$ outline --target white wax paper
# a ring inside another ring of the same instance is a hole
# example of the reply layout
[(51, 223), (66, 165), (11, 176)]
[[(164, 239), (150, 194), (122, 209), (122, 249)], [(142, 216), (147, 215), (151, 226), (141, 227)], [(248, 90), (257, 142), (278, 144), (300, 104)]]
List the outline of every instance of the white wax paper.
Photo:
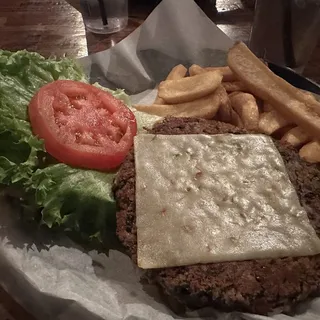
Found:
[[(232, 320), (271, 319), (263, 316), (235, 313), (220, 313), (210, 308), (184, 314), (177, 315), (166, 306), (156, 288), (140, 282), (140, 272), (126, 255), (116, 250), (111, 250), (108, 257), (95, 251), (89, 251), (74, 243), (65, 236), (41, 230), (35, 232), (17, 219), (17, 214), (1, 199), (0, 204), (0, 260), (1, 284), (21, 305), (38, 319), (81, 320), (96, 320), (100, 319), (115, 320), (123, 319), (128, 320), (210, 319)], [(111, 49), (80, 60), (90, 76), (92, 83), (96, 81), (111, 88), (124, 88), (131, 94), (134, 102), (151, 102), (154, 96), (153, 88), (163, 79), (174, 65), (181, 63), (187, 66), (196, 63), (203, 65), (223, 65), (226, 58), (226, 52), (233, 42), (217, 28), (192, 0), (163, 0), (141, 27), (137, 29), (128, 37)], [(294, 319), (311, 320), (320, 319), (320, 298), (301, 306), (301, 312)], [(272, 317), (278, 320), (292, 319), (288, 316), (280, 314)]]

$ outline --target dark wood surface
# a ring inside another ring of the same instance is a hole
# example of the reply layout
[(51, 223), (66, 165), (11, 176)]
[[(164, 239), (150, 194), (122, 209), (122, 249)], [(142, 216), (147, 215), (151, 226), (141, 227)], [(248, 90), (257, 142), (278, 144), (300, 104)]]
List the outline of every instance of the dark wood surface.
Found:
[[(0, 48), (11, 50), (27, 49), (31, 51), (36, 51), (47, 57), (53, 55), (60, 56), (64, 55), (77, 58), (109, 48), (124, 38), (139, 26), (152, 10), (151, 0), (139, 4), (137, 0), (130, 0), (130, 17), (128, 25), (123, 31), (109, 36), (86, 33), (78, 6), (79, 0), (0, 0)], [(246, 0), (217, 0), (217, 11), (206, 0), (198, 0), (199, 3), (210, 18), (232, 39), (248, 41), (253, 17), (253, 9), (243, 5), (254, 1)], [(5, 290), (0, 287), (0, 319), (15, 320), (30, 320), (34, 318), (15, 302), (13, 298), (8, 295)], [(306, 76), (320, 83), (320, 45), (318, 44), (304, 72)]]

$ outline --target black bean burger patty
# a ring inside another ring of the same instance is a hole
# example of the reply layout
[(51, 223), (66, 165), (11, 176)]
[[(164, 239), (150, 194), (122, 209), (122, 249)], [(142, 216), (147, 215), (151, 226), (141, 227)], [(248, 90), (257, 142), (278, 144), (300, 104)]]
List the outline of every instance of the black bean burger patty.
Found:
[[(231, 311), (235, 310), (262, 314), (266, 314), (275, 310), (288, 311), (298, 302), (320, 294), (320, 255), (316, 256), (242, 261), (206, 264), (148, 270), (147, 275), (150, 280), (160, 286), (166, 294), (177, 299), (181, 303), (192, 309), (208, 306)], [(305, 207), (310, 220), (318, 235), (320, 235), (320, 173), (319, 166), (309, 164), (301, 160), (298, 154), (294, 149), (282, 145), (276, 141), (274, 141), (284, 161), (291, 180), (295, 187), (301, 203)], [(130, 254), (134, 262), (136, 262), (137, 242), (135, 219), (135, 173), (134, 156), (132, 151), (123, 164), (114, 183), (114, 192), (118, 207), (117, 218), (117, 235)], [(231, 125), (211, 120), (171, 118), (155, 126), (150, 132), (154, 134), (213, 134), (230, 133), (239, 134), (248, 132)]]

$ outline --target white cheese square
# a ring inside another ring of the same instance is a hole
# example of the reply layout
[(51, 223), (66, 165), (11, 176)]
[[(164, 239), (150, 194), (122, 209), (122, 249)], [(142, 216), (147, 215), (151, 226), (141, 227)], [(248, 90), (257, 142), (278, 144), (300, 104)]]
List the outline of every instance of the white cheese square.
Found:
[(157, 268), (227, 261), (294, 256), (314, 255), (320, 253), (320, 241), (311, 225), (304, 209), (300, 204), (295, 190), (288, 177), (284, 163), (271, 138), (264, 135), (234, 135), (230, 134), (212, 135), (161, 135), (141, 134), (135, 137), (136, 204), (137, 245), (138, 265), (142, 268)]

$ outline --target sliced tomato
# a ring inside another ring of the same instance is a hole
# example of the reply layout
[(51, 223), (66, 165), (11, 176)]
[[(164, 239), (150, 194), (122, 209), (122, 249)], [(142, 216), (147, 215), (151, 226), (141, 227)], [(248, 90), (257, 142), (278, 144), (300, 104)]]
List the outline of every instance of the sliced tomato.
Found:
[(121, 164), (131, 147), (137, 130), (136, 121), (134, 115), (123, 102), (117, 99), (107, 92), (85, 83), (68, 80), (59, 80), (41, 87), (32, 99), (28, 108), (30, 120), (34, 134), (38, 136), (44, 140), (46, 151), (59, 161), (72, 166), (101, 170), (108, 170), (116, 168)]

